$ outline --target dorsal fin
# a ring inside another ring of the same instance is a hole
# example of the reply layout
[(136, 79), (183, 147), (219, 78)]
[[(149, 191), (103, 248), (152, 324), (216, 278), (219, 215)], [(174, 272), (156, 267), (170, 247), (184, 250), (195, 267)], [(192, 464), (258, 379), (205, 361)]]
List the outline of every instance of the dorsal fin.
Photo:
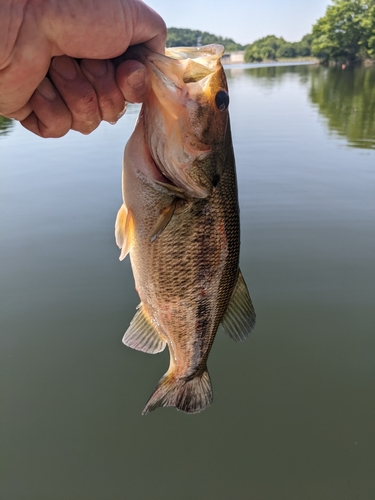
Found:
[(166, 341), (157, 331), (150, 321), (141, 302), (138, 307), (138, 310), (131, 322), (123, 338), (123, 343), (129, 347), (146, 353), (155, 354), (163, 351), (166, 345)]
[(124, 204), (120, 208), (118, 212), (115, 224), (115, 233), (116, 243), (121, 250), (121, 253), (119, 259), (122, 260), (126, 257), (129, 252), (130, 251), (134, 235), (134, 220), (133, 215), (130, 209), (128, 211)]
[(256, 315), (247, 287), (240, 270), (239, 271), (237, 281), (232, 294), (229, 304), (222, 322), (223, 328), (230, 338), (237, 342), (244, 341), (249, 336), (255, 325)]

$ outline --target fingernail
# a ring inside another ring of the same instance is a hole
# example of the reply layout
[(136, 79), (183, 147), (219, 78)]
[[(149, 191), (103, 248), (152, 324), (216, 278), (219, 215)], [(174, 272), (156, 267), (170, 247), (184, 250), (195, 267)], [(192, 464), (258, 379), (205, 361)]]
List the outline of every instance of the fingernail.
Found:
[(37, 88), (37, 90), (41, 96), (50, 101), (52, 101), (56, 99), (56, 93), (54, 88), (52, 84), (48, 78), (44, 78)]
[(129, 86), (135, 90), (139, 89), (144, 85), (145, 81), (145, 70), (141, 69), (139, 69), (129, 76), (127, 81), (128, 81)]
[(85, 70), (91, 74), (92, 76), (97, 77), (103, 76), (106, 73), (107, 69), (107, 65), (105, 61), (103, 60), (86, 59), (82, 61), (81, 66), (83, 66)]
[(77, 73), (77, 69), (76, 68), (75, 63), (70, 57), (66, 56), (61, 56), (53, 58), (52, 62), (52, 66), (55, 71), (62, 77), (68, 80), (72, 80), (76, 77)]

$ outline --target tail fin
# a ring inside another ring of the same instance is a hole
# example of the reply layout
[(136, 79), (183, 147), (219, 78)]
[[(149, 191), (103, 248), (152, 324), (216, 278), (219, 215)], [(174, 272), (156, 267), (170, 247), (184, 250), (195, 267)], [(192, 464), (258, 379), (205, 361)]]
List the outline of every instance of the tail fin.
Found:
[(211, 380), (207, 368), (203, 373), (190, 380), (174, 378), (173, 374), (167, 373), (163, 376), (155, 390), (148, 401), (142, 413), (143, 416), (158, 407), (165, 407), (174, 406), (178, 409), (187, 413), (198, 413), (211, 404), (213, 398)]

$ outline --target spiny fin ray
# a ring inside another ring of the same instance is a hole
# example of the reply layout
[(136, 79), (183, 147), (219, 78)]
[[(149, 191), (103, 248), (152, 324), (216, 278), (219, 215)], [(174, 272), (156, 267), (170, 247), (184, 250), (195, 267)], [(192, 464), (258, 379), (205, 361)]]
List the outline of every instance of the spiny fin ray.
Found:
[(127, 255), (131, 249), (132, 243), (134, 236), (134, 219), (131, 210), (127, 210), (124, 204), (120, 208), (117, 215), (115, 225), (115, 233), (116, 243), (121, 250), (119, 260), (123, 260)]
[(176, 201), (177, 199), (175, 198), (172, 203), (172, 204), (167, 207), (163, 209), (158, 219), (150, 238), (150, 241), (153, 242), (157, 239), (167, 226), (171, 220), (174, 214), (176, 207)]
[(230, 338), (237, 342), (244, 341), (249, 336), (255, 325), (256, 317), (254, 308), (245, 282), (242, 275), (241, 271), (239, 271), (237, 281), (233, 291), (231, 299), (222, 322), (223, 328)]

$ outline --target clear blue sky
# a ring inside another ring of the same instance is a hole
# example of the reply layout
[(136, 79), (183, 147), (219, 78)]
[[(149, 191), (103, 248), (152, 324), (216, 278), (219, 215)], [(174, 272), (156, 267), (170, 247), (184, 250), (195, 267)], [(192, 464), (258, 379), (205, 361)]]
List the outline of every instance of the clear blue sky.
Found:
[(299, 41), (306, 33), (310, 32), (312, 26), (318, 18), (324, 16), (327, 6), (332, 3), (328, 0), (143, 0), (163, 17), (168, 27), (174, 27), (196, 29), (231, 38), (242, 44), (250, 43), (259, 38), (271, 34), (284, 37), (287, 41)]

